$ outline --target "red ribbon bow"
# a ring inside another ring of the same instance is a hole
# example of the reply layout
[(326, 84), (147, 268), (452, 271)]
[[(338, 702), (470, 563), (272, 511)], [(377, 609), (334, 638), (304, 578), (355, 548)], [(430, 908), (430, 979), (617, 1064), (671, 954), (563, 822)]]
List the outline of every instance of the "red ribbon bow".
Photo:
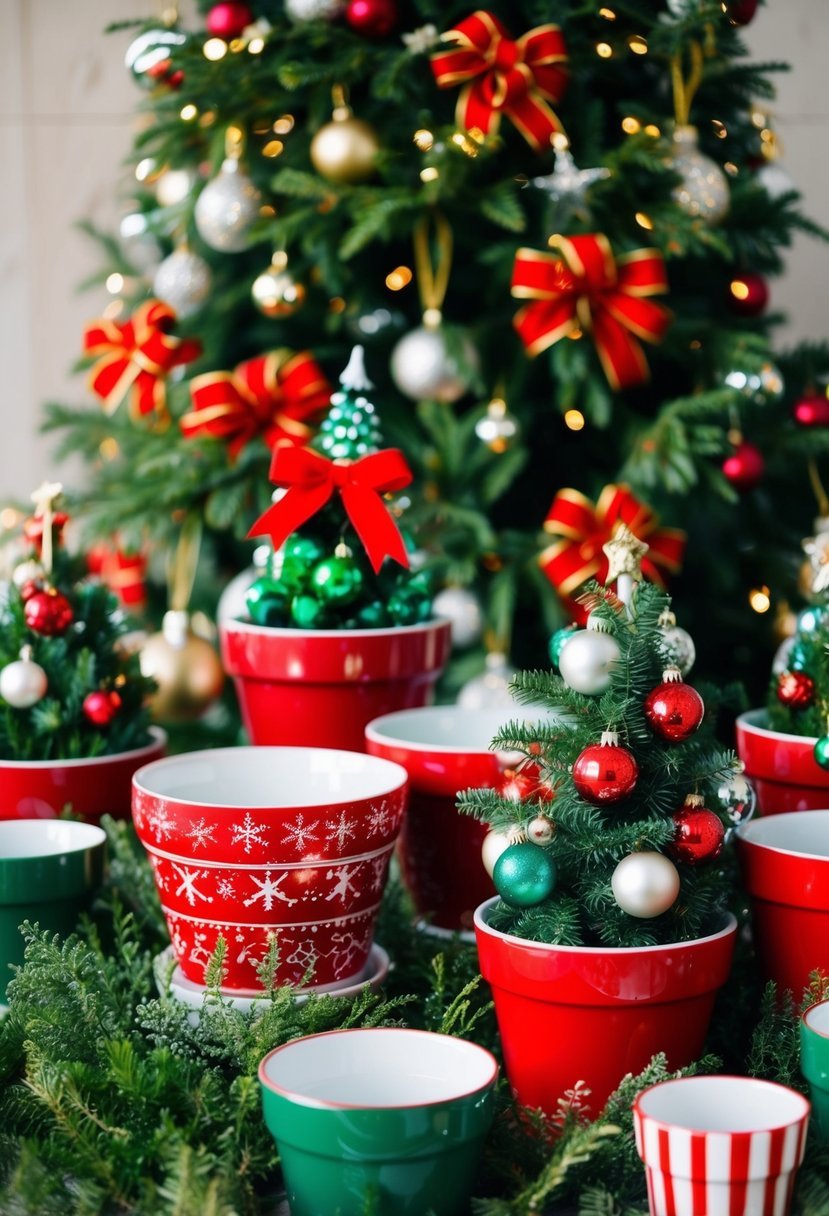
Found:
[(639, 340), (655, 343), (662, 339), (671, 321), (670, 311), (646, 297), (666, 292), (668, 287), (663, 257), (656, 249), (639, 249), (615, 259), (609, 240), (602, 233), (554, 239), (561, 255), (520, 248), (516, 254), (512, 282), (512, 296), (533, 300), (514, 316), (515, 326), (530, 355), (535, 355), (566, 336), (581, 331), (590, 331), (607, 378), (614, 389), (626, 388), (649, 379), (648, 365)]
[(463, 130), (479, 129), (483, 134), (497, 133), (502, 113), (506, 114), (535, 150), (549, 149), (551, 136), (562, 129), (557, 116), (547, 103), (559, 101), (568, 80), (566, 47), (559, 27), (553, 23), (535, 27), (513, 42), (503, 24), (490, 12), (479, 10), (442, 35), (442, 41), (456, 44), (449, 50), (432, 55), (431, 65), (438, 86), (442, 88), (463, 84), (456, 108), (456, 121)]
[(401, 452), (395, 449), (388, 449), (365, 456), (355, 461), (340, 460), (332, 461), (307, 448), (284, 447), (274, 450), (270, 473), (270, 480), (288, 492), (263, 513), (250, 530), (249, 537), (268, 534), (277, 549), (287, 537), (321, 509), (336, 491), (340, 495), (347, 515), (362, 542), (374, 570), (378, 572), (385, 557), (389, 557), (408, 569), (409, 561), (404, 541), (381, 495), (402, 489), (412, 481), (412, 474)]
[(146, 584), (147, 558), (140, 552), (125, 552), (119, 549), (115, 543), (102, 541), (92, 546), (87, 553), (86, 561), (89, 572), (100, 577), (102, 582), (115, 594), (123, 605), (135, 609), (143, 608), (146, 600)]
[(112, 414), (122, 401), (128, 398), (130, 411), (136, 417), (154, 413), (164, 414), (166, 407), (165, 378), (174, 367), (194, 360), (202, 352), (199, 341), (182, 339), (169, 332), (177, 317), (174, 310), (159, 301), (151, 300), (141, 305), (130, 319), (122, 325), (105, 318), (94, 321), (84, 330), (84, 352), (97, 357), (89, 376), (90, 387), (103, 401), (106, 414)]
[(181, 430), (186, 438), (206, 436), (228, 440), (230, 456), (235, 457), (250, 440), (261, 433), (270, 449), (288, 445), (302, 446), (311, 438), (312, 430), (306, 423), (328, 404), (332, 389), (311, 353), (277, 350), (242, 363), (232, 372), (211, 372), (194, 378), (190, 384), (193, 409), (180, 419)]
[(539, 556), (540, 565), (565, 602), (575, 619), (584, 624), (587, 614), (585, 609), (571, 598), (576, 589), (592, 577), (604, 582), (608, 573), (608, 560), (601, 547), (612, 538), (620, 525), (626, 524), (640, 541), (647, 542), (649, 549), (642, 562), (642, 575), (663, 588), (665, 584), (663, 575), (677, 573), (681, 567), (686, 541), (685, 533), (676, 529), (660, 528), (658, 518), (650, 507), (638, 500), (627, 486), (610, 484), (604, 487), (596, 504), (575, 489), (563, 489), (557, 493), (544, 524), (545, 531), (560, 538)]

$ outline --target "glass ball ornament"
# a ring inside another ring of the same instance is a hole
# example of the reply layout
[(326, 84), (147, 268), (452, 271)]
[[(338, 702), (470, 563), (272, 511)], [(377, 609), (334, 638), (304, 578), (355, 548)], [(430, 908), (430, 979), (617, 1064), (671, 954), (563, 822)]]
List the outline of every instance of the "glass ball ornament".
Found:
[(749, 403), (759, 405), (776, 403), (782, 398), (785, 388), (782, 374), (775, 364), (769, 361), (763, 363), (750, 369), (730, 369), (723, 378), (725, 386), (734, 390)]
[(659, 624), (662, 634), (660, 648), (668, 663), (678, 668), (683, 677), (689, 674), (694, 664), (696, 657), (695, 645), (691, 635), (677, 624), (675, 615), (667, 610), (659, 619)]
[(153, 278), (153, 292), (156, 297), (173, 308), (179, 317), (186, 317), (198, 311), (207, 300), (212, 286), (212, 273), (205, 259), (187, 248), (180, 248), (175, 250), (160, 263)]
[(268, 317), (273, 318), (290, 316), (300, 308), (306, 299), (306, 287), (287, 270), (287, 258), (283, 255), (275, 255), (267, 269), (257, 276), (252, 285), (251, 294), (253, 301), (259, 312)]
[(392, 379), (400, 392), (415, 401), (432, 400), (447, 404), (454, 403), (468, 392), (472, 381), (478, 372), (480, 364), (477, 350), (468, 338), (460, 336), (459, 358), (453, 351), (453, 347), (443, 326), (432, 327), (421, 325), (402, 337), (392, 351), (390, 366)]
[(780, 703), (795, 711), (807, 708), (812, 705), (815, 699), (815, 680), (805, 672), (801, 671), (784, 671), (777, 676), (776, 696)]
[(251, 621), (255, 624), (272, 627), (277, 627), (289, 624), (290, 602), (292, 597), (285, 587), (265, 574), (254, 579), (248, 588), (245, 597), (246, 609)]
[(241, 169), (237, 160), (229, 157), (223, 163), (219, 174), (204, 186), (196, 201), (194, 213), (195, 226), (200, 236), (208, 246), (220, 252), (231, 253), (244, 250), (249, 242), (249, 231), (258, 214), (261, 196), (251, 180)]
[(47, 637), (59, 636), (66, 632), (74, 618), (74, 612), (68, 598), (54, 588), (37, 589), (25, 599), (24, 616), (27, 627), (36, 633)]
[(570, 624), (555, 631), (550, 638), (548, 645), (548, 653), (552, 664), (555, 669), (559, 668), (561, 652), (564, 646), (578, 631), (578, 626), (574, 624)]
[(639, 774), (638, 764), (632, 752), (619, 744), (619, 735), (614, 731), (607, 731), (602, 734), (600, 743), (586, 746), (576, 759), (572, 768), (573, 783), (579, 796), (592, 805), (613, 804), (627, 797), (635, 788)]
[(612, 635), (603, 619), (592, 612), (588, 619), (586, 629), (575, 632), (560, 652), (559, 667), (562, 678), (571, 689), (585, 695), (597, 696), (609, 686), (613, 668), (620, 658), (619, 644)]
[(122, 703), (120, 695), (116, 691), (95, 690), (86, 695), (82, 704), (83, 714), (90, 723), (100, 728), (104, 728), (111, 724), (121, 707)]
[(352, 618), (346, 623), (346, 627), (362, 629), (370, 629), (383, 628), (393, 623), (385, 602), (378, 600), (374, 600), (359, 607)]
[(727, 215), (730, 204), (728, 180), (722, 168), (699, 150), (697, 129), (689, 124), (675, 127), (670, 164), (681, 180), (672, 190), (672, 198), (686, 215), (702, 218), (710, 224), (716, 224)]
[(430, 593), (426, 587), (413, 582), (408, 584), (398, 585), (389, 596), (387, 603), (387, 610), (393, 622), (398, 625), (413, 625), (425, 622), (432, 616), (432, 603)]
[(144, 31), (131, 41), (125, 53), (125, 66), (139, 83), (149, 88), (153, 87), (159, 75), (169, 63), (172, 51), (186, 42), (186, 36), (177, 30), (166, 28), (155, 28)]
[(483, 673), (471, 679), (461, 688), (457, 700), (459, 706), (469, 709), (506, 709), (515, 708), (516, 704), (509, 689), (510, 682), (516, 674), (514, 669), (509, 663), (506, 655), (498, 651), (486, 655), (486, 668)]
[(663, 854), (652, 851), (632, 853), (621, 860), (616, 867), (611, 878), (611, 886), (614, 898), (619, 907), (629, 915), (639, 919), (649, 919), (664, 914), (675, 902), (680, 892), (680, 877), (675, 865)]
[(399, 20), (399, 12), (396, 0), (347, 0), (345, 11), (345, 21), (354, 32), (368, 38), (383, 38), (392, 33)]
[(149, 229), (146, 217), (139, 212), (131, 212), (122, 217), (119, 224), (119, 233), (121, 244), (132, 266), (139, 272), (148, 272), (158, 265), (160, 253), (159, 245), (155, 236)]
[(806, 428), (824, 428), (829, 427), (829, 400), (825, 393), (812, 393), (805, 394), (792, 406), (792, 416), (799, 426)]
[(211, 8), (207, 14), (205, 25), (208, 33), (215, 37), (230, 41), (239, 37), (247, 26), (253, 23), (254, 17), (250, 8), (239, 0), (223, 0)]
[(517, 438), (520, 428), (517, 420), (507, 409), (506, 402), (498, 398), (491, 401), (484, 416), (475, 423), (475, 435), (494, 453), (499, 454), (507, 450)]
[(725, 779), (719, 784), (716, 794), (720, 807), (733, 827), (738, 827), (741, 823), (748, 822), (754, 815), (756, 808), (756, 792), (752, 783), (742, 772), (736, 772)]
[(812, 605), (802, 610), (797, 614), (796, 629), (797, 633), (809, 635), (814, 633), (823, 624), (828, 610), (826, 606), (822, 605)]
[(745, 493), (754, 489), (762, 482), (765, 472), (765, 461), (761, 452), (754, 444), (744, 440), (736, 444), (731, 454), (726, 457), (721, 466), (723, 475), (738, 492)]
[(725, 838), (725, 828), (720, 818), (712, 811), (704, 806), (703, 799), (695, 795), (688, 795), (684, 804), (673, 816), (675, 828), (675, 836), (670, 848), (673, 857), (686, 864), (694, 865), (713, 860), (720, 854)]
[(377, 157), (381, 146), (378, 134), (371, 124), (354, 116), (348, 107), (338, 107), (331, 120), (318, 129), (311, 140), (310, 155), (312, 163), (319, 174), (333, 184), (357, 184), (368, 180), (375, 174)]
[(433, 599), (432, 610), (435, 617), (448, 619), (451, 623), (452, 629), (451, 640), (453, 649), (465, 649), (475, 644), (480, 640), (483, 630), (483, 616), (480, 603), (476, 594), (467, 587), (449, 586), (440, 591)]
[(310, 579), (310, 587), (315, 595), (324, 603), (339, 606), (350, 604), (361, 595), (364, 584), (364, 573), (350, 553), (324, 558), (313, 567)]
[(347, 0), (284, 0), (284, 11), (291, 21), (297, 24), (318, 20), (333, 20), (343, 12)]
[(705, 710), (703, 699), (694, 688), (683, 682), (678, 667), (668, 667), (663, 674), (663, 682), (651, 691), (645, 699), (643, 707), (646, 720), (656, 735), (669, 742), (682, 742), (689, 738), (701, 725)]
[(45, 671), (32, 657), (32, 647), (26, 646), (21, 649), (20, 658), (4, 666), (0, 672), (0, 698), (13, 708), (27, 709), (38, 703), (46, 694), (48, 687), (48, 679)]
[(813, 753), (816, 763), (825, 770), (829, 770), (829, 736), (823, 736), (818, 738), (814, 746)]
[(19, 590), (28, 583), (37, 583), (43, 580), (45, 576), (45, 570), (42, 564), (34, 559), (28, 559), (15, 565), (12, 574), (12, 581)]
[(291, 623), (299, 628), (308, 629), (321, 628), (325, 622), (326, 614), (326, 605), (314, 595), (301, 593), (291, 599), (290, 609)]
[(767, 307), (769, 300), (769, 289), (765, 277), (755, 272), (745, 272), (736, 275), (729, 281), (726, 297), (727, 306), (732, 313), (739, 316), (752, 317), (760, 315)]
[(156, 681), (158, 687), (148, 700), (150, 710), (154, 717), (163, 721), (186, 722), (200, 717), (220, 694), (224, 683), (224, 672), (218, 654), (210, 643), (193, 632), (187, 611), (171, 610), (164, 614), (161, 630), (145, 639), (139, 652), (140, 668), (143, 675)]
[(512, 842), (508, 834), (494, 830), (490, 830), (483, 840), (481, 852), (482, 863), (487, 873), (492, 877), (494, 867), (499, 858)]
[(541, 903), (550, 896), (555, 888), (557, 876), (555, 862), (544, 849), (533, 843), (526, 841), (509, 845), (499, 856), (493, 868), (492, 876), (495, 887), (502, 900), (513, 907), (520, 908), (531, 907)]

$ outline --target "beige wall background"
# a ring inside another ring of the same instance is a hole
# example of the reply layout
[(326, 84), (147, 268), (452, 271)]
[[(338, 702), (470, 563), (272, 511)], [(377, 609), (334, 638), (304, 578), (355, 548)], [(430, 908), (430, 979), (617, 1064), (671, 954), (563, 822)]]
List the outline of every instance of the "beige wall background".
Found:
[[(139, 91), (122, 64), (129, 34), (102, 35), (107, 23), (157, 12), (155, 0), (0, 0), (0, 364), (3, 386), (0, 396), (0, 501), (26, 494), (43, 475), (54, 472), (46, 441), (36, 433), (42, 405), (47, 400), (83, 401), (83, 385), (68, 374), (77, 355), (84, 322), (101, 311), (107, 299), (103, 291), (77, 295), (76, 287), (96, 266), (94, 248), (72, 226), (85, 216), (102, 226), (114, 227), (119, 219), (119, 166), (128, 151)], [(770, 0), (745, 33), (756, 58), (790, 61), (794, 70), (779, 79), (779, 95), (773, 109), (788, 173), (804, 194), (809, 213), (829, 225), (829, 90), (826, 85), (826, 54), (829, 47), (829, 12), (825, 0)], [(799, 237), (788, 257), (787, 275), (773, 285), (773, 304), (790, 314), (783, 339), (826, 337), (829, 332), (829, 248)]]

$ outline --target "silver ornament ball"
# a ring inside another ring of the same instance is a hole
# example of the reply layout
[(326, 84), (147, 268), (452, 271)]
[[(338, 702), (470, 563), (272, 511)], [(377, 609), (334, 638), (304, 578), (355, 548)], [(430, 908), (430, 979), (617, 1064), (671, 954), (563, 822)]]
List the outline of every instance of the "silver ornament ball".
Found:
[(789, 657), (796, 643), (797, 639), (795, 635), (792, 635), (783, 639), (775, 653), (772, 663), (772, 674), (776, 676), (788, 670)]
[(611, 884), (613, 895), (620, 908), (629, 915), (641, 919), (653, 918), (667, 911), (677, 899), (680, 889), (679, 873), (673, 863), (661, 853), (648, 851), (630, 854), (619, 862), (612, 875)]
[(511, 843), (509, 835), (498, 831), (490, 830), (484, 839), (481, 852), (482, 862), (485, 869), (491, 878), (497, 860)]
[(702, 218), (714, 225), (727, 215), (730, 204), (730, 197), (727, 177), (721, 167), (699, 150), (697, 129), (691, 126), (677, 126), (674, 133), (671, 166), (681, 179), (672, 192), (672, 196), (682, 211), (689, 216)]
[(720, 784), (717, 790), (717, 797), (721, 806), (734, 828), (751, 819), (756, 809), (756, 792), (750, 780), (743, 773), (734, 773)]
[(433, 598), (433, 616), (450, 620), (452, 627), (451, 641), (453, 649), (464, 649), (473, 645), (480, 639), (483, 629), (483, 620), (481, 606), (477, 597), (472, 591), (464, 587), (451, 586), (445, 588)]
[(661, 648), (670, 665), (678, 667), (683, 677), (689, 674), (694, 664), (696, 657), (695, 644), (690, 634), (686, 630), (675, 624), (663, 627)]
[(180, 317), (186, 317), (197, 311), (207, 301), (212, 283), (212, 273), (206, 261), (197, 254), (185, 248), (175, 250), (158, 265), (153, 282), (153, 290), (156, 297), (173, 308)]
[(774, 160), (768, 162), (762, 166), (757, 173), (756, 180), (765, 190), (771, 199), (777, 199), (788, 193), (797, 189), (793, 179), (779, 161)]
[(168, 28), (154, 28), (142, 32), (130, 43), (125, 54), (125, 65), (137, 80), (150, 89), (156, 84), (155, 77), (146, 75), (153, 68), (157, 68), (170, 58), (171, 51), (185, 43), (187, 37), (178, 31)]
[(769, 360), (748, 370), (742, 369), (732, 369), (724, 376), (724, 385), (738, 392), (748, 403), (762, 405), (768, 403), (775, 403), (781, 399), (785, 388), (782, 374), (777, 366)]
[(469, 709), (505, 709), (514, 708), (516, 704), (509, 690), (509, 685), (515, 674), (505, 655), (498, 653), (489, 653), (486, 658), (486, 669), (484, 673), (469, 680), (461, 689), (457, 699), (457, 705)]
[(479, 363), (477, 351), (467, 337), (460, 340), (460, 358), (456, 358), (443, 328), (420, 326), (401, 338), (392, 351), (390, 367), (392, 378), (399, 391), (414, 400), (434, 400), (447, 404), (453, 404), (469, 390), (471, 379), (477, 374)]
[(149, 230), (146, 217), (139, 212), (131, 212), (121, 218), (119, 229), (121, 242), (132, 265), (140, 272), (148, 272), (158, 264), (160, 253), (158, 241)]
[(300, 23), (318, 20), (332, 20), (339, 16), (346, 6), (346, 0), (285, 0), (284, 5), (285, 13), (293, 23)]
[(247, 248), (250, 227), (257, 218), (261, 197), (251, 180), (240, 168), (237, 161), (228, 158), (224, 162), (218, 175), (203, 188), (196, 202), (194, 214), (195, 224), (200, 236), (208, 246), (221, 252), (238, 252)]
[(5, 666), (0, 672), (0, 697), (13, 708), (24, 709), (29, 708), (39, 702), (47, 692), (48, 682), (44, 669), (29, 656), (21, 652), (21, 658)]
[(620, 658), (619, 644), (611, 634), (597, 627), (597, 622), (592, 616), (588, 621), (588, 627), (573, 634), (562, 649), (559, 658), (559, 671), (566, 684), (572, 689), (585, 695), (593, 696), (602, 693), (609, 685), (613, 666)]

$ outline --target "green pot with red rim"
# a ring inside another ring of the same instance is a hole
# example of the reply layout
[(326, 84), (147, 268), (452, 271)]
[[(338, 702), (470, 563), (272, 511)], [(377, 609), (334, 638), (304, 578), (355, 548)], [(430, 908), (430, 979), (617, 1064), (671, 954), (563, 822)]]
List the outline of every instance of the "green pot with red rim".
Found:
[(491, 1124), (498, 1065), (489, 1052), (460, 1038), (404, 1028), (367, 1028), (328, 1032), (295, 1040), (267, 1054), (259, 1068), (265, 1120), (278, 1148), (292, 1216), (457, 1216), (466, 1211), (483, 1143)]

